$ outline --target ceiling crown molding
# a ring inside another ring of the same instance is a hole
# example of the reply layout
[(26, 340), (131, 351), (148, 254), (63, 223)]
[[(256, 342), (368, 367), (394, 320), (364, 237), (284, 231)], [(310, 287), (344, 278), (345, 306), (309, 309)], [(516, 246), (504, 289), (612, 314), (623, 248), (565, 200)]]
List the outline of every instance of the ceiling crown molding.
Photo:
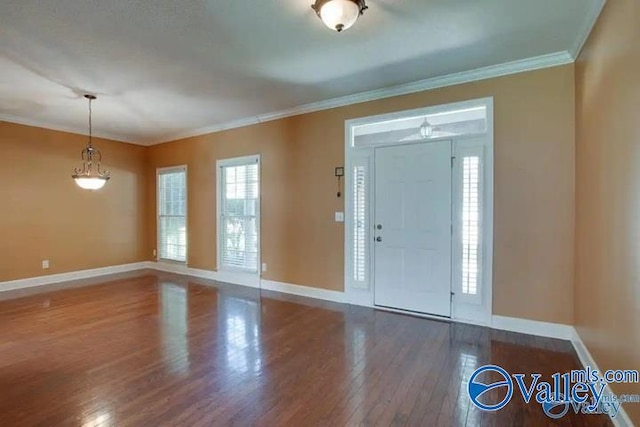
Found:
[(570, 52), (574, 60), (577, 60), (595, 25), (605, 5), (607, 0), (599, 0), (592, 8), (589, 12), (586, 20), (579, 34), (579, 36), (575, 43)]
[[(81, 135), (89, 138), (85, 127), (81, 127), (65, 126), (41, 120), (14, 116), (0, 113), (0, 122), (5, 122), (40, 128), (57, 131)], [(101, 132), (97, 132), (93, 131), (93, 137), (103, 139), (139, 145), (146, 145), (137, 140), (122, 137), (121, 135), (117, 135)]]
[(569, 64), (575, 60), (568, 50), (505, 63), (418, 81), (382, 89), (374, 90), (318, 102), (307, 104), (293, 108), (245, 118), (238, 120), (172, 134), (148, 144), (153, 145), (222, 131), (304, 114), (366, 102), (415, 93), (439, 88), (467, 83), (514, 74)]
[[(159, 139), (134, 139), (97, 131), (95, 137), (146, 146), (159, 144), (236, 128), (244, 127), (274, 120), (377, 100), (467, 83), (568, 64), (574, 62), (574, 56), (568, 50), (505, 63), (418, 81), (386, 88), (374, 90), (303, 105), (287, 109), (190, 130), (169, 134)], [(85, 129), (58, 125), (44, 121), (0, 114), (0, 121), (9, 122), (77, 134), (85, 135)]]

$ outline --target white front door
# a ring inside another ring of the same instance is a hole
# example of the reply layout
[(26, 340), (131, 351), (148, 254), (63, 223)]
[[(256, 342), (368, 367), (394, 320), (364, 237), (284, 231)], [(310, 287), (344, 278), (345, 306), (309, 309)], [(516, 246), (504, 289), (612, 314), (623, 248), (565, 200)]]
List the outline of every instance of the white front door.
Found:
[(452, 141), (437, 141), (433, 142), (379, 148), (375, 150), (375, 170), (374, 271), (375, 305), (442, 316), (451, 317), (451, 270), (452, 178), (451, 167)]

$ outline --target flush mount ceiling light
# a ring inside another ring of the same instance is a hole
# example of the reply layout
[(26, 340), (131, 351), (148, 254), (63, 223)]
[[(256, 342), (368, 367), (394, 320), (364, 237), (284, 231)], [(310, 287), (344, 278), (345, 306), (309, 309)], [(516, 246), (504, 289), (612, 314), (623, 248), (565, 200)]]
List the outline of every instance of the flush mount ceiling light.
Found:
[(89, 141), (87, 146), (82, 152), (82, 168), (75, 168), (74, 173), (72, 177), (80, 188), (90, 190), (97, 190), (102, 188), (110, 178), (110, 171), (101, 171), (101, 164), (102, 156), (99, 150), (93, 147), (92, 142), (92, 101), (96, 100), (96, 96), (87, 94), (83, 96), (89, 101)]
[(336, 31), (341, 32), (348, 29), (355, 24), (359, 16), (363, 14), (368, 8), (364, 0), (316, 0), (312, 7), (319, 17), (327, 27)]

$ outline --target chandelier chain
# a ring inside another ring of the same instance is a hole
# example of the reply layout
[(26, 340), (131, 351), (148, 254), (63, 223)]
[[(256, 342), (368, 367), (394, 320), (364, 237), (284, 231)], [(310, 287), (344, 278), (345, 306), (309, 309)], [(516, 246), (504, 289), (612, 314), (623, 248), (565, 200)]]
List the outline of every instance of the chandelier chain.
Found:
[(92, 103), (93, 99), (89, 98), (89, 147), (92, 148)]

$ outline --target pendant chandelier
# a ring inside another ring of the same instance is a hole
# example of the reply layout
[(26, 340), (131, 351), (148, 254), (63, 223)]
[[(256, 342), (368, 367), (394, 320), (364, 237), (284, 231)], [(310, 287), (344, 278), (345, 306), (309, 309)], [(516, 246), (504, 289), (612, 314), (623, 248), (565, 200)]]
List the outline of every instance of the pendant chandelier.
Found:
[(96, 96), (87, 94), (83, 96), (89, 101), (89, 141), (87, 146), (81, 153), (83, 163), (81, 168), (75, 168), (74, 173), (72, 177), (80, 188), (90, 190), (97, 190), (102, 188), (110, 178), (110, 172), (101, 170), (102, 153), (92, 146), (92, 101), (97, 100)]
[(364, 0), (316, 0), (312, 7), (319, 17), (327, 27), (338, 32), (341, 32), (350, 28), (364, 12), (368, 8)]

